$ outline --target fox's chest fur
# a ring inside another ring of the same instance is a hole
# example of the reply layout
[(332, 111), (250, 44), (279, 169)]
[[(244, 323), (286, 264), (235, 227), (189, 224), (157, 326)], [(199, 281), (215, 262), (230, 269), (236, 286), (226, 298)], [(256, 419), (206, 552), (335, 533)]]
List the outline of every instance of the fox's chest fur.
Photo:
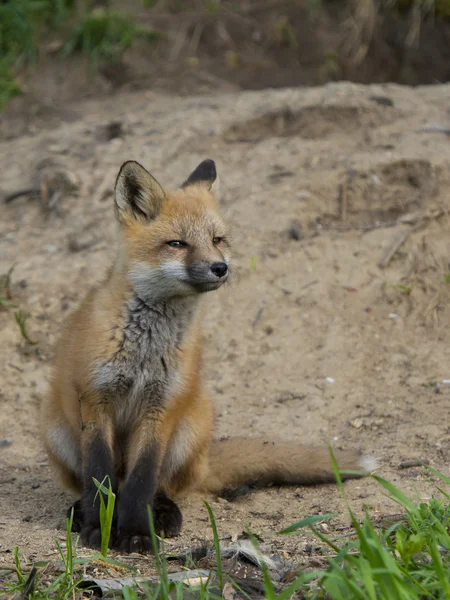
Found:
[(115, 349), (107, 359), (96, 365), (93, 375), (93, 385), (101, 391), (101, 397), (115, 405), (118, 426), (127, 426), (131, 420), (137, 420), (143, 411), (161, 409), (183, 384), (181, 372), (182, 350), (183, 339), (192, 318), (193, 310), (192, 303), (182, 301), (167, 303), (147, 304), (135, 295), (128, 302), (122, 327), (117, 331)]

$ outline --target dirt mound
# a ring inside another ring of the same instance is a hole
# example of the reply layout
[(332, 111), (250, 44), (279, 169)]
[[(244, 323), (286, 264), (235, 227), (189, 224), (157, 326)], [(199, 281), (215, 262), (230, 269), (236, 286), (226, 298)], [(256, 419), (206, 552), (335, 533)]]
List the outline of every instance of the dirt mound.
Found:
[[(14, 137), (36, 127), (36, 121), (50, 128), (62, 120), (76, 119), (76, 111), (67, 107), (88, 99), (112, 98), (131, 91), (144, 90), (180, 95), (193, 95), (273, 88), (314, 86), (341, 80), (365, 83), (395, 82), (409, 86), (450, 81), (450, 22), (443, 3), (423, 3), (417, 8), (414, 2), (383, 2), (346, 0), (342, 2), (270, 2), (221, 0), (214, 9), (197, 0), (187, 0), (182, 3), (158, 2), (144, 8), (141, 2), (124, 3), (116, 0), (99, 2), (132, 18), (149, 31), (156, 33), (148, 44), (139, 40), (121, 56), (120, 63), (99, 61), (97, 70), (93, 70), (89, 58), (78, 53), (68, 57), (61, 54), (64, 38), (60, 31), (50, 32), (42, 40), (38, 63), (27, 64), (16, 77), (24, 95), (13, 100), (7, 113), (0, 115), (0, 136)], [(351, 106), (324, 110), (314, 105), (300, 114), (267, 116), (257, 123), (244, 125), (244, 131), (251, 130), (251, 135), (265, 135), (295, 125), (307, 137), (331, 136), (336, 128), (360, 121), (361, 114)], [(323, 123), (318, 129), (308, 121), (309, 117), (318, 119)], [(377, 112), (370, 109), (366, 114), (374, 116), (374, 127), (378, 126)], [(371, 100), (383, 103), (386, 99), (375, 95)]]
[(345, 134), (351, 131), (354, 136), (356, 130), (363, 128), (377, 127), (392, 120), (392, 114), (387, 115), (385, 111), (372, 108), (357, 106), (307, 106), (295, 112), (288, 108), (276, 112), (268, 113), (245, 122), (234, 124), (225, 132), (224, 139), (229, 142), (256, 142), (268, 137), (285, 137), (296, 136), (308, 139), (320, 139)]
[(439, 190), (439, 173), (428, 160), (410, 160), (404, 159), (384, 164), (379, 164), (368, 170), (351, 170), (346, 173), (344, 183), (339, 187), (338, 206), (338, 213), (334, 218), (352, 226), (368, 229), (375, 227), (395, 225), (401, 216), (427, 207)]

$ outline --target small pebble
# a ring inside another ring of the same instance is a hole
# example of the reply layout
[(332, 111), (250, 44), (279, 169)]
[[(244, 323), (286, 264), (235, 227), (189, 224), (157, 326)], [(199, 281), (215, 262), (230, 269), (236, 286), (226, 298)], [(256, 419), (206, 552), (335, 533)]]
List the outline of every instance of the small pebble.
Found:
[(289, 228), (288, 233), (289, 237), (291, 240), (298, 241), (302, 239), (302, 233), (301, 226), (296, 224), (294, 224)]

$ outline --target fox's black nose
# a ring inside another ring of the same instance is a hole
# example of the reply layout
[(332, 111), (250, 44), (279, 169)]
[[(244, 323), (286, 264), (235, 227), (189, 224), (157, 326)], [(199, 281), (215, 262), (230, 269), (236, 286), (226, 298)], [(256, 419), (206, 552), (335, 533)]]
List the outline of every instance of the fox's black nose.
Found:
[(227, 264), (223, 262), (216, 262), (211, 265), (210, 269), (213, 274), (220, 278), (225, 276), (228, 270)]

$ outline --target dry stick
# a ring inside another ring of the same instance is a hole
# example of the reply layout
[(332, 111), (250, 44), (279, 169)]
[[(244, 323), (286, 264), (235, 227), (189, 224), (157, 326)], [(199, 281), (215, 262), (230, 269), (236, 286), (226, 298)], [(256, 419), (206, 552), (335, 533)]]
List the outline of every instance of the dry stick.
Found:
[(199, 22), (195, 26), (192, 36), (188, 44), (187, 53), (188, 56), (196, 56), (201, 37), (203, 33), (205, 27), (203, 23)]
[(35, 188), (26, 188), (28, 189), (24, 189), (9, 193), (4, 198), (4, 204), (9, 203), (16, 199), (21, 197), (24, 196), (39, 192), (39, 189)]
[(260, 319), (264, 309), (263, 309), (262, 305), (258, 310), (256, 314), (255, 318), (252, 324), (253, 329), (256, 326)]
[(303, 286), (299, 289), (304, 290), (320, 282), (317, 279), (315, 280), (311, 281), (303, 285)]
[(189, 25), (185, 25), (180, 28), (176, 37), (175, 42), (170, 53), (169, 58), (169, 62), (174, 62), (178, 59), (185, 44), (188, 36), (188, 31)]
[(339, 217), (342, 221), (346, 221), (347, 213), (347, 186), (341, 183), (338, 188), (338, 203)]
[(61, 215), (61, 210), (59, 204), (59, 202), (61, 198), (61, 192), (59, 191), (54, 191), (50, 196), (48, 200), (46, 210), (50, 212), (52, 209), (59, 218)]
[(233, 47), (236, 51), (236, 45), (233, 39), (229, 33), (223, 21), (221, 19), (217, 24), (217, 34), (227, 45)]
[(382, 258), (378, 264), (379, 268), (385, 268), (388, 266), (392, 259), (409, 236), (413, 230), (407, 230), (399, 233), (395, 238), (393, 243), (387, 250)]
[(442, 208), (438, 208), (430, 211), (426, 214), (410, 213), (402, 216), (398, 220), (396, 224), (403, 224), (414, 225), (425, 221), (436, 220), (445, 214), (448, 214), (448, 210)]
[[(411, 229), (399, 233), (394, 240), (393, 244), (389, 247), (385, 254), (378, 264), (379, 268), (386, 268), (400, 248), (411, 234), (425, 227), (426, 223), (431, 220), (436, 220), (446, 212), (439, 210), (431, 215), (425, 215), (412, 226)], [(396, 223), (402, 223), (401, 220)]]
[(438, 125), (434, 125), (436, 126), (427, 126), (416, 130), (416, 132), (441, 133), (446, 135), (450, 135), (450, 128)]
[(339, 218), (343, 221), (347, 221), (348, 197), (348, 190), (351, 183), (354, 177), (354, 173), (348, 169), (346, 181), (338, 186), (338, 202)]

